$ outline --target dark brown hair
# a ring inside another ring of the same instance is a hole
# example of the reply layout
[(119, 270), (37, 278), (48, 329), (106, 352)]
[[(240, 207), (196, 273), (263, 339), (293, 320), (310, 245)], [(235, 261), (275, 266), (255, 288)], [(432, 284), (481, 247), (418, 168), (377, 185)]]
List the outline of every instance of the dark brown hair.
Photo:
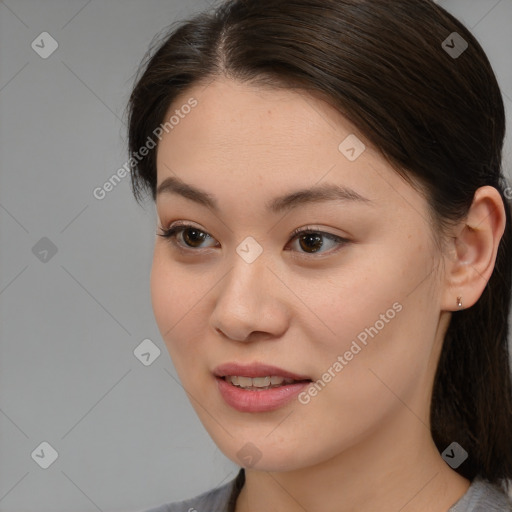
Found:
[[(504, 104), (494, 72), (479, 42), (459, 21), (431, 0), (229, 0), (178, 25), (146, 55), (129, 102), (129, 149), (133, 154), (145, 145), (161, 122), (175, 98), (192, 86), (223, 76), (243, 82), (305, 90), (323, 97), (359, 129), (405, 179), (418, 184), (428, 199), (435, 233), (442, 233), (446, 226), (465, 217), (478, 187), (489, 185), (499, 190), (506, 207), (506, 230), (499, 247), (494, 271), (476, 305), (454, 313), (447, 331), (434, 382), (431, 410), (431, 433), (440, 452), (455, 440), (470, 454), (467, 460), (455, 470), (470, 480), (479, 475), (507, 489), (507, 479), (512, 479), (512, 385), (507, 338), (512, 282), (512, 233), (510, 205), (505, 196), (505, 180), (502, 170), (502, 152), (505, 130)], [(146, 191), (156, 197), (156, 149), (132, 166), (132, 187), (138, 201)], [(461, 55), (452, 55), (442, 43), (455, 31), (469, 44)]]

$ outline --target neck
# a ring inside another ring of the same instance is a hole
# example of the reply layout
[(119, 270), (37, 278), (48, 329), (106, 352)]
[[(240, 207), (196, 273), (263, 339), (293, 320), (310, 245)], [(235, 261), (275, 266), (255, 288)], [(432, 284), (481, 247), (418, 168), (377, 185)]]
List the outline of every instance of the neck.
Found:
[(403, 408), (403, 418), (396, 418), (386, 426), (380, 425), (378, 432), (374, 432), (334, 457), (312, 466), (283, 472), (246, 469), (246, 479), (237, 501), (236, 512), (299, 512), (319, 510), (323, 512), (398, 512), (446, 512), (468, 489), (470, 482), (451, 469), (441, 457), (431, 437), (429, 428), (424, 424), (407, 408)]

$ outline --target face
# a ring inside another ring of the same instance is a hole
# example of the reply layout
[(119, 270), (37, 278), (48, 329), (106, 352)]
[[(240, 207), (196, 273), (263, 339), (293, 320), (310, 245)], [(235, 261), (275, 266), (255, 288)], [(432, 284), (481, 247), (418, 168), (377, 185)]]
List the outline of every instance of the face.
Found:
[[(207, 86), (192, 87), (175, 102), (165, 119), (179, 110), (179, 121), (163, 136), (157, 150), (158, 192), (156, 203), (159, 235), (170, 228), (169, 237), (156, 236), (151, 281), (154, 315), (181, 382), (205, 428), (225, 455), (238, 464), (265, 470), (291, 470), (318, 464), (366, 441), (390, 424), (401, 425), (411, 417), (419, 429), (427, 430), (404, 406), (404, 402), (428, 423), (429, 394), (438, 357), (441, 283), (438, 254), (434, 244), (425, 198), (393, 171), (387, 162), (345, 118), (322, 100), (296, 91), (264, 89), (220, 78)], [(219, 375), (295, 377), (294, 381), (238, 379), (238, 385), (252, 386), (276, 385), (269, 390), (243, 389)], [(182, 183), (204, 192), (204, 197), (186, 190)], [(182, 107), (193, 97), (197, 102), (193, 108)], [(221, 368), (229, 362), (245, 368)]]

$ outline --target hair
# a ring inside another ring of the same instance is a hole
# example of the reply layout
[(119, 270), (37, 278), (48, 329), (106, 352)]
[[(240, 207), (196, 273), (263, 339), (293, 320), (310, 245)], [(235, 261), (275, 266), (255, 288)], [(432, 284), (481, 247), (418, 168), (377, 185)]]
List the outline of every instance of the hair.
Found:
[[(434, 233), (438, 239), (449, 224), (465, 219), (477, 188), (487, 185), (497, 188), (506, 207), (506, 228), (498, 249), (494, 270), (479, 300), (471, 308), (454, 312), (446, 333), (433, 385), (430, 415), (432, 436), (440, 453), (455, 440), (469, 453), (465, 462), (454, 470), (471, 481), (478, 475), (508, 490), (512, 476), (512, 385), (508, 339), (512, 278), (512, 243), (511, 206), (506, 197), (507, 184), (502, 169), (502, 150), (505, 133), (505, 115), (503, 101), (495, 75), (483, 48), (463, 24), (431, 0), (228, 0), (181, 23), (153, 44), (143, 60), (129, 102), (128, 143), (131, 154), (143, 147), (163, 120), (172, 103), (191, 86), (226, 77), (244, 83), (298, 89), (324, 98), (353, 124), (377, 148), (396, 171), (420, 190), (428, 200)], [(131, 161), (132, 190), (138, 202), (148, 192), (156, 199), (156, 149), (138, 162)], [(449, 54), (442, 45), (456, 31), (469, 45), (459, 57)]]

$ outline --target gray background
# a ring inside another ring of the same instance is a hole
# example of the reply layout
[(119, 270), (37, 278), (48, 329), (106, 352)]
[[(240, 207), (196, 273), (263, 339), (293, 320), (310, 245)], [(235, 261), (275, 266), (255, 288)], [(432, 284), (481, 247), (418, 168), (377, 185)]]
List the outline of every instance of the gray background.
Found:
[[(233, 478), (237, 467), (220, 452), (203, 429), (179, 383), (152, 314), (148, 283), (156, 221), (151, 204), (141, 209), (132, 198), (128, 176), (100, 201), (92, 194), (127, 161), (124, 111), (136, 69), (154, 35), (171, 23), (207, 6), (207, 1), (161, 0), (0, 0), (0, 307), (0, 511), (135, 511), (197, 494)], [(512, 0), (448, 0), (439, 2), (468, 26), (483, 45), (495, 69), (506, 103), (509, 130), (505, 150), (505, 164), (510, 177), (512, 165), (512, 30)], [(43, 60), (30, 45), (44, 30), (50, 33), (60, 46), (52, 55)], [(150, 339), (162, 353), (147, 367), (133, 353), (143, 339)], [(35, 461), (49, 457), (48, 449), (39, 459), (30, 455), (45, 440), (59, 453), (56, 461), (44, 470)], [(46, 241), (33, 248), (45, 236), (58, 250), (53, 256)]]

